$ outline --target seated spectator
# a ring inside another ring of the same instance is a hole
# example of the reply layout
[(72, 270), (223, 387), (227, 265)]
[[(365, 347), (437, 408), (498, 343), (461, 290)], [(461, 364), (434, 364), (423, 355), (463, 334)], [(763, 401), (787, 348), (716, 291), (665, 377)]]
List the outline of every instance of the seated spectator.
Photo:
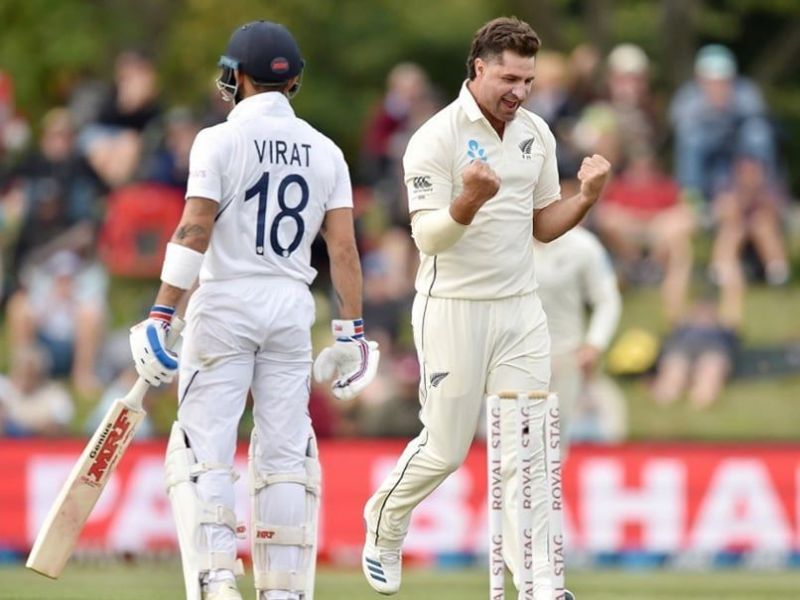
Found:
[(681, 87), (674, 96), (669, 110), (675, 138), (675, 174), (680, 185), (694, 196), (706, 203), (710, 201), (719, 185), (730, 178), (734, 154), (746, 148), (760, 157), (771, 176), (775, 173), (776, 162), (773, 132), (767, 118), (767, 108), (759, 88), (749, 79), (737, 75), (737, 64), (733, 53), (724, 46), (713, 44), (701, 48), (697, 53), (694, 69), (695, 78)]
[(712, 249), (711, 268), (712, 279), (723, 285), (729, 278), (744, 279), (743, 253), (748, 243), (752, 244), (759, 264), (755, 267), (763, 273), (767, 283), (771, 285), (782, 285), (788, 282), (790, 272), (786, 246), (781, 225), (782, 212), (785, 205), (785, 194), (769, 179), (767, 167), (758, 156), (741, 155), (735, 162), (730, 183), (715, 196), (713, 209), (717, 228)]
[(85, 161), (76, 154), (74, 147), (74, 131), (69, 113), (64, 108), (56, 108), (48, 112), (42, 120), (42, 128), (38, 150), (24, 159), (12, 174), (10, 183), (4, 198), (13, 197), (22, 198), (24, 212), (18, 231), (14, 236), (14, 246), (10, 262), (15, 280), (27, 263), (35, 264), (58, 249), (69, 249), (76, 252), (90, 252), (94, 245), (100, 189), (100, 184)]
[(572, 143), (580, 150), (577, 154), (579, 161), (585, 155), (600, 153), (608, 158), (617, 172), (624, 170), (631, 159), (645, 152), (649, 155), (655, 155), (662, 135), (662, 128), (658, 118), (658, 111), (650, 84), (649, 61), (643, 50), (632, 44), (622, 44), (615, 47), (607, 57), (604, 84), (604, 95), (584, 108), (572, 133)]
[(115, 188), (130, 181), (139, 167), (144, 145), (143, 135), (146, 129), (155, 122), (160, 113), (158, 101), (158, 90), (155, 67), (151, 60), (141, 52), (128, 51), (119, 55), (115, 64), (114, 89), (104, 102), (95, 121), (82, 129), (78, 142), (80, 147), (94, 170), (109, 187)]
[(640, 47), (632, 44), (619, 44), (609, 54), (606, 62), (607, 68), (606, 78), (607, 102), (616, 115), (623, 158), (626, 162), (630, 157), (628, 153), (645, 148), (651, 153), (656, 153), (662, 137), (662, 126), (659, 120), (659, 110), (650, 85), (650, 65), (648, 57)]
[(103, 337), (105, 325), (107, 275), (96, 263), (85, 263), (75, 254), (69, 251), (58, 251), (40, 265), (31, 267), (22, 277), (22, 288), (13, 294), (9, 300), (7, 310), (7, 320), (9, 332), (9, 346), (12, 368), (12, 380), (22, 376), (13, 370), (15, 365), (23, 364), (16, 357), (39, 345), (44, 348), (50, 368), (49, 375), (55, 377), (70, 376), (76, 391), (85, 394), (93, 394), (99, 390), (95, 369), (98, 348)]
[(693, 259), (692, 239), (695, 223), (693, 211), (681, 198), (680, 190), (676, 183), (657, 168), (655, 158), (644, 150), (638, 154), (632, 153), (630, 164), (622, 173), (610, 181), (597, 208), (595, 216), (598, 232), (617, 262), (624, 281), (637, 283), (661, 280), (662, 307), (667, 320), (673, 324), (682, 313), (690, 282)]
[(669, 334), (664, 343), (652, 387), (652, 393), (657, 403), (664, 405), (673, 403), (686, 393), (692, 406), (697, 409), (707, 408), (714, 402), (722, 391), (733, 370), (739, 346), (738, 323), (726, 321), (725, 316), (713, 299), (704, 298), (697, 301), (690, 307), (687, 317)]
[(0, 434), (17, 436), (30, 435), (53, 435), (66, 433), (74, 413), (74, 409), (71, 397), (65, 387), (47, 376), (48, 369), (46, 355), (37, 348), (32, 346), (19, 350), (13, 357), (13, 375), (11, 379), (0, 376)]

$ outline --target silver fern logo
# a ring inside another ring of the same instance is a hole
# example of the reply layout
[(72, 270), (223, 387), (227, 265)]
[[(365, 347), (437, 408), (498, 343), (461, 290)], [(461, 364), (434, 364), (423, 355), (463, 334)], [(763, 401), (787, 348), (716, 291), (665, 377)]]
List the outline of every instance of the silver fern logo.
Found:
[(446, 378), (449, 374), (449, 372), (437, 372), (431, 374), (430, 379), (430, 385), (433, 387), (438, 387), (442, 380)]
[(519, 147), (522, 153), (522, 158), (526, 160), (532, 160), (532, 147), (535, 142), (535, 138), (531, 138), (527, 139), (520, 143)]

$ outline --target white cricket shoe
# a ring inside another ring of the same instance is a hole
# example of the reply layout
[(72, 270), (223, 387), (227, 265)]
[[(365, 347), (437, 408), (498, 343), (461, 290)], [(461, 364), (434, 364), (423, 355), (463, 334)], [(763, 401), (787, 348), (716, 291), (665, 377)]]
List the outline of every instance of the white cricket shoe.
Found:
[(368, 540), (365, 543), (362, 554), (362, 570), (370, 586), (378, 592), (385, 595), (395, 594), (400, 589), (402, 569), (402, 549), (390, 549), (377, 547)]
[(242, 597), (234, 581), (224, 581), (213, 591), (205, 592), (203, 595), (203, 600), (242, 600)]

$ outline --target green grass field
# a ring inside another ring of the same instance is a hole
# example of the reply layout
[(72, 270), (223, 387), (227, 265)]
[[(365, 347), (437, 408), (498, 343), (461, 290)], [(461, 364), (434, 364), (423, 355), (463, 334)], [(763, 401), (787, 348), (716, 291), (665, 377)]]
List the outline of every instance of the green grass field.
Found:
[[(800, 595), (800, 571), (763, 572), (720, 571), (709, 573), (648, 571), (637, 573), (612, 571), (570, 573), (569, 585), (579, 600), (796, 600)], [(0, 566), (0, 600), (56, 599), (61, 600), (179, 600), (184, 597), (178, 562), (169, 561), (132, 566), (70, 565), (59, 581), (53, 581), (28, 571), (20, 566)], [(488, 595), (488, 577), (482, 569), (442, 571), (407, 569), (402, 590), (395, 598), (399, 600), (483, 600)], [(322, 569), (318, 574), (315, 600), (376, 600), (382, 597), (372, 591), (357, 571)], [(246, 578), (239, 583), (245, 599), (251, 599), (255, 596), (250, 580)], [(508, 588), (507, 598), (512, 599), (516, 596)]]

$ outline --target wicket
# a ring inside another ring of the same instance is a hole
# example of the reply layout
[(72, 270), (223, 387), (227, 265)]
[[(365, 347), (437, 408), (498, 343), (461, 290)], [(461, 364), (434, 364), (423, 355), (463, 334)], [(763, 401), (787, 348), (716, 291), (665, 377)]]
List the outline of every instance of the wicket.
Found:
[(502, 443), (501, 409), (503, 401), (515, 402), (516, 432), (516, 469), (519, 482), (518, 522), (516, 534), (519, 553), (517, 564), (521, 566), (518, 576), (519, 588), (518, 600), (533, 600), (533, 488), (534, 432), (530, 426), (530, 420), (538, 403), (544, 403), (543, 435), (545, 468), (548, 493), (548, 551), (552, 572), (554, 600), (574, 600), (573, 595), (565, 589), (564, 543), (562, 518), (563, 502), (562, 475), (560, 452), (560, 428), (558, 398), (556, 394), (542, 391), (519, 392), (505, 391), (490, 395), (487, 399), (486, 417), (487, 421), (487, 464), (488, 482), (490, 599), (504, 600), (505, 565), (503, 558), (503, 483), (501, 471)]

